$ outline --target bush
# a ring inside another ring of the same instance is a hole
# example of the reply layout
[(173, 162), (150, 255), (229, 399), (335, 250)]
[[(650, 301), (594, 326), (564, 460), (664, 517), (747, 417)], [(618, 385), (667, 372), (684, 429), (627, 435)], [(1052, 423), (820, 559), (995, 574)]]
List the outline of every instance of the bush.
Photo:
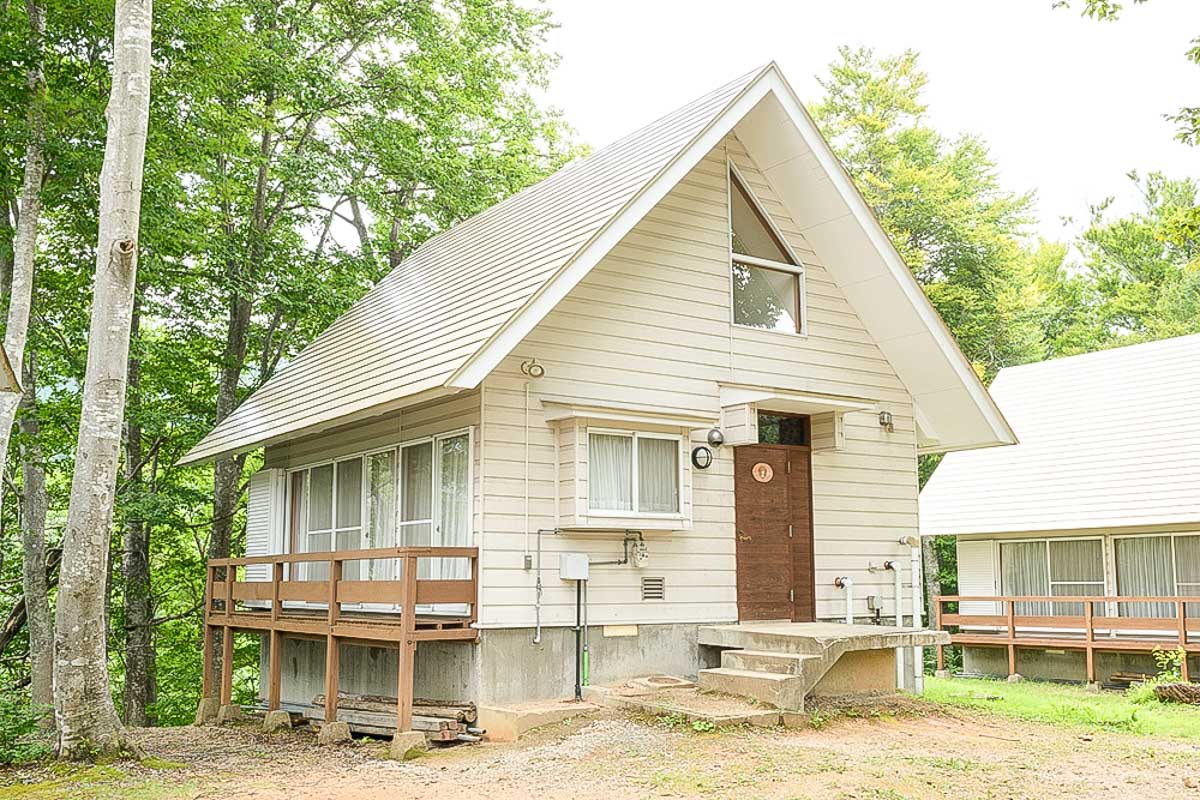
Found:
[(52, 750), (51, 731), (40, 727), (40, 723), (51, 713), (51, 709), (33, 706), (24, 698), (18, 695), (0, 695), (0, 764), (17, 764), (32, 761), (47, 755)]

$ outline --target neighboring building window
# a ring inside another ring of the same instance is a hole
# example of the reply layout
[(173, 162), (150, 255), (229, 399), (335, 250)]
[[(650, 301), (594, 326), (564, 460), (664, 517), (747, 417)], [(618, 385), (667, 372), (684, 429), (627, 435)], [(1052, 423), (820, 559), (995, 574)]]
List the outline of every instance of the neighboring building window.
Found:
[[(402, 546), (469, 546), (470, 538), (469, 436), (463, 432), (292, 471), (289, 478), (289, 520), (292, 552), (322, 552)], [(348, 561), (343, 564), (344, 580), (393, 579), (399, 577), (396, 559), (375, 559), (367, 561)], [(419, 578), (466, 578), (463, 559), (424, 559), (421, 563)], [(305, 580), (327, 580), (328, 564), (317, 563), (304, 565), (299, 571)]]
[(731, 170), (730, 212), (731, 224), (733, 300), (733, 318), (736, 325), (793, 333), (803, 333), (803, 270), (756, 200)]
[[(1004, 542), (1000, 543), (1002, 594), (1020, 596), (1104, 596), (1105, 590), (1102, 539), (1052, 539), (1034, 541)], [(1042, 616), (1051, 614), (1077, 616), (1084, 615), (1083, 603), (1020, 602), (1016, 604), (1015, 613), (1019, 615)], [(1095, 608), (1097, 614), (1103, 613), (1100, 608)]]
[(679, 437), (666, 435), (630, 432), (590, 431), (588, 437), (588, 485), (589, 507), (592, 511), (622, 514), (679, 514), (679, 499)]
[(809, 423), (808, 417), (759, 411), (757, 419), (758, 423), (758, 441), (762, 444), (793, 445), (806, 445), (810, 444)]
[[(1200, 535), (1118, 537), (1114, 539), (1117, 584), (1118, 594), (1128, 596), (1187, 596), (1200, 594)], [(1172, 603), (1123, 602), (1119, 604), (1120, 616), (1171, 618), (1177, 613)], [(1188, 614), (1197, 613), (1196, 604), (1189, 604)]]

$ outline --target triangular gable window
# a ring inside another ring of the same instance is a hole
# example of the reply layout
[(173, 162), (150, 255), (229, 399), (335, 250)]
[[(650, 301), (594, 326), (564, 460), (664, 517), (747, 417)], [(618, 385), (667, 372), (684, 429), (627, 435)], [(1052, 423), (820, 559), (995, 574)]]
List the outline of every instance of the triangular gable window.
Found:
[(790, 333), (804, 333), (803, 269), (760, 204), (733, 169), (730, 170), (730, 207), (733, 295), (733, 320), (736, 325)]

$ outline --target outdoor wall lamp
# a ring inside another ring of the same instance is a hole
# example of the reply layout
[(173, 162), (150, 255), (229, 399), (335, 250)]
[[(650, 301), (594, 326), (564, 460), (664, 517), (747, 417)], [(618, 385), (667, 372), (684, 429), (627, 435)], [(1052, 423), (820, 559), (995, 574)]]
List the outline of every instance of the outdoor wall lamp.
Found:
[(713, 427), (707, 434), (707, 442), (712, 447), (719, 447), (724, 443), (725, 439), (723, 432), (718, 427)]
[(893, 416), (890, 411), (879, 411), (879, 424), (886, 432), (890, 433), (894, 432), (894, 425)]

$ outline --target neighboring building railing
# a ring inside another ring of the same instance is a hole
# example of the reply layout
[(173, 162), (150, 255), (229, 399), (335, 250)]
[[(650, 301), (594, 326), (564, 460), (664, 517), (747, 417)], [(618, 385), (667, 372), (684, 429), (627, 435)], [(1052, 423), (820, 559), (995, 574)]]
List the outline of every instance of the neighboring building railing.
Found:
[[(294, 554), (286, 554), (210, 560), (207, 566), (205, 609), (203, 693), (206, 698), (213, 696), (212, 657), (217, 629), (223, 630), (219, 704), (228, 706), (232, 701), (233, 631), (257, 631), (270, 635), (267, 699), (269, 710), (280, 708), (282, 639), (285, 634), (326, 638), (325, 723), (336, 721), (340, 642), (393, 643), (399, 648), (397, 731), (411, 730), (414, 658), (418, 640), (474, 640), (477, 636), (478, 559), (477, 548), (429, 547), (403, 547)], [(399, 569), (381, 570), (389, 579), (361, 580), (344, 578), (347, 562), (366, 563), (395, 562)], [(437, 572), (459, 572), (469, 577), (420, 578), (420, 563), (428, 559), (439, 559)], [(466, 570), (444, 570), (447, 560), (466, 560)], [(259, 578), (248, 577), (245, 571), (262, 565)]]
[[(944, 596), (935, 599), (935, 628), (951, 632), (951, 645), (1003, 646), (1007, 649), (1009, 675), (1017, 674), (1017, 648), (1075, 649), (1085, 652), (1087, 681), (1095, 683), (1094, 653), (1098, 651), (1150, 652), (1156, 649), (1181, 649), (1188, 653), (1200, 653), (1200, 597), (1140, 596)], [(944, 645), (937, 646), (937, 668), (944, 671)], [(1190, 680), (1188, 665), (1185, 657), (1181, 665), (1183, 680)]]

